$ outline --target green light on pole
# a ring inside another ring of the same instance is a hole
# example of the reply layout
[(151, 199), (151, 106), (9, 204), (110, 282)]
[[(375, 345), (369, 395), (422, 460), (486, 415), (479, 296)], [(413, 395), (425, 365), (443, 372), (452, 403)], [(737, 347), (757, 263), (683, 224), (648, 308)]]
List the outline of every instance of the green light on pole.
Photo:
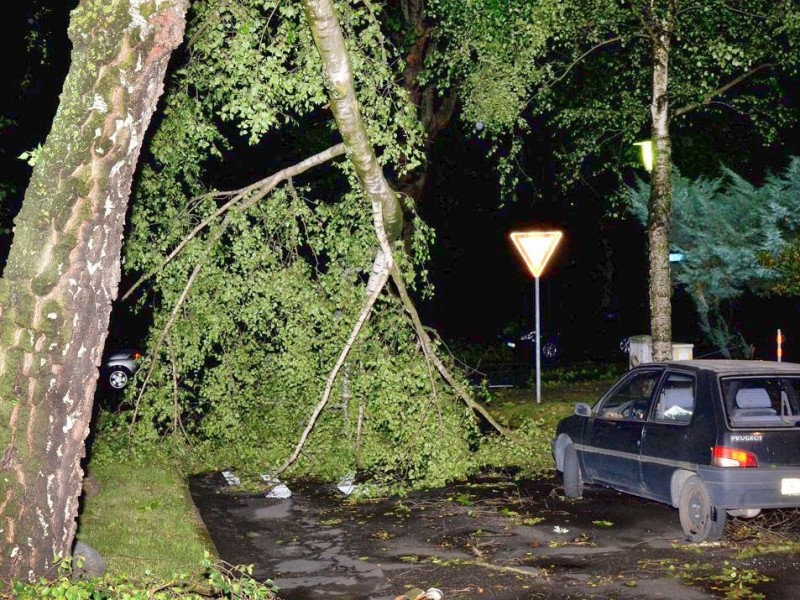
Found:
[(652, 140), (644, 140), (646, 141), (637, 142), (632, 145), (641, 147), (641, 157), (644, 168), (649, 172), (652, 172), (654, 161), (654, 149)]

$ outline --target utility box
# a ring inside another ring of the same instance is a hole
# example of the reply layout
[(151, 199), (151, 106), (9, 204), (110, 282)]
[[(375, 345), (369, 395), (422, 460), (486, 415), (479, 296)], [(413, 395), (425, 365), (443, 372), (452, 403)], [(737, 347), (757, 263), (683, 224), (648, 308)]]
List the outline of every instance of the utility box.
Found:
[(693, 344), (677, 343), (672, 343), (672, 358), (677, 361), (682, 360), (689, 360), (693, 359)]
[(648, 335), (638, 335), (629, 337), (629, 369), (641, 364), (652, 362), (652, 338)]
[[(629, 337), (629, 368), (632, 368), (640, 364), (644, 364), (653, 362), (652, 355), (652, 337), (648, 335), (639, 335)], [(677, 343), (672, 343), (672, 360), (691, 360), (693, 357), (693, 344)]]

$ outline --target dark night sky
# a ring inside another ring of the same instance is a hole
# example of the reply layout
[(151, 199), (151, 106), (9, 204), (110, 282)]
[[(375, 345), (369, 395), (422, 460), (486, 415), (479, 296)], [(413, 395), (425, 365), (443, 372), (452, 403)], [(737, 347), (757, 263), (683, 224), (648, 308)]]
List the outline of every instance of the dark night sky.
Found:
[[(438, 231), (430, 272), (436, 288), (436, 299), (421, 304), (421, 311), (427, 323), (440, 329), (445, 338), (464, 338), (477, 342), (495, 342), (503, 329), (515, 321), (532, 326), (533, 281), (512, 247), (508, 234), (516, 228), (559, 228), (566, 235), (541, 279), (543, 329), (561, 333), (563, 349), (576, 358), (590, 348), (595, 356), (612, 356), (620, 336), (648, 332), (645, 239), (642, 229), (632, 222), (610, 222), (604, 219), (603, 191), (578, 190), (566, 198), (551, 187), (550, 142), (545, 136), (527, 140), (524, 168), (537, 185), (522, 188), (516, 201), (500, 207), (497, 181), (484, 143), (456, 121), (435, 141), (425, 198), (419, 212)], [(43, 140), (53, 115), (68, 59), (64, 19), (77, 0), (58, 3), (34, 24), (42, 33), (55, 32), (47, 38), (48, 62), (43, 66), (25, 50), (24, 36), (31, 26), (29, 19), (33, 0), (16, 3), (17, 11), (7, 14), (1, 24), (0, 36), (12, 50), (4, 70), (5, 84), (0, 92), (0, 111), (18, 119), (19, 126), (2, 132), (0, 139), (0, 170), (4, 178), (25, 182), (31, 169), (15, 156)], [(780, 326), (787, 336), (786, 358), (800, 360), (800, 332), (797, 299), (770, 300), (747, 298), (740, 303), (738, 323), (755, 341), (759, 358), (771, 358), (775, 329)], [(678, 289), (674, 299), (675, 341), (698, 342), (694, 312), (686, 295)], [(609, 320), (600, 303), (607, 286), (602, 271), (609, 255), (612, 269), (611, 290), (613, 318)], [(37, 75), (23, 91), (19, 87), (28, 71)]]

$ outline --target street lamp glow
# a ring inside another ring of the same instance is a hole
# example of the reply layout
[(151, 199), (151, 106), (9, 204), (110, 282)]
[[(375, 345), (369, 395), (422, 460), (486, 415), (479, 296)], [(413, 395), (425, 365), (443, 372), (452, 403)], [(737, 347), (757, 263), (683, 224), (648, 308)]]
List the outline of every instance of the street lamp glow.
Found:
[(646, 141), (637, 142), (632, 145), (640, 146), (643, 166), (648, 172), (652, 172), (654, 161), (654, 152), (652, 140), (644, 140)]
[(536, 400), (537, 404), (541, 402), (541, 347), (540, 343), (541, 337), (539, 297), (539, 278), (545, 267), (555, 250), (562, 237), (562, 231), (528, 231), (526, 232), (511, 232), (510, 237), (535, 279), (535, 335), (536, 381)]

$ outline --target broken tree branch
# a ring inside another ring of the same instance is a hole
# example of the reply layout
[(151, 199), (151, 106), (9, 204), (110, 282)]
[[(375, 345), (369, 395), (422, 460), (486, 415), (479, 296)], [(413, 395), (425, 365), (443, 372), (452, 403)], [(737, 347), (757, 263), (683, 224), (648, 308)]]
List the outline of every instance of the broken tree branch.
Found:
[(141, 400), (154, 371), (158, 363), (158, 354), (163, 343), (172, 325), (176, 319), (179, 311), (189, 292), (195, 280), (202, 268), (202, 263), (198, 263), (195, 267), (188, 280), (162, 332), (152, 353), (152, 357), (150, 365), (141, 389), (138, 394), (135, 404), (134, 412), (129, 429), (129, 434), (133, 433), (133, 428), (137, 420), (140, 406)]
[(275, 478), (281, 474), (294, 463), (299, 456), (305, 444), (308, 437), (312, 431), (320, 414), (329, 400), (335, 380), (360, 332), (370, 315), (376, 301), (387, 282), (389, 274), (388, 269), (384, 268), (379, 284), (366, 301), (346, 343), (343, 348), (336, 363), (328, 376), (322, 396), (311, 415), (307, 424), (292, 454), (274, 473)]
[(423, 346), (423, 351), (430, 357), (443, 379), (451, 385), (457, 394), (468, 407), (479, 414), (496, 430), (502, 434), (508, 434), (507, 430), (494, 420), (490, 413), (479, 403), (475, 401), (458, 381), (451, 374), (436, 353), (430, 338), (421, 321), (413, 301), (409, 296), (399, 269), (395, 266), (391, 270), (391, 277), (398, 291), (404, 307), (409, 314), (411, 318), (418, 336)]
[[(160, 264), (143, 275), (122, 295), (121, 300), (125, 301), (143, 283), (160, 271), (176, 257), (191, 240), (217, 218), (232, 208), (238, 208), (243, 212), (262, 199), (280, 183), (345, 153), (345, 145), (340, 143), (335, 145), (296, 164), (238, 190), (218, 193), (216, 197), (220, 198), (231, 197), (231, 199), (196, 226)], [(201, 197), (208, 197), (215, 194), (206, 194)]]

